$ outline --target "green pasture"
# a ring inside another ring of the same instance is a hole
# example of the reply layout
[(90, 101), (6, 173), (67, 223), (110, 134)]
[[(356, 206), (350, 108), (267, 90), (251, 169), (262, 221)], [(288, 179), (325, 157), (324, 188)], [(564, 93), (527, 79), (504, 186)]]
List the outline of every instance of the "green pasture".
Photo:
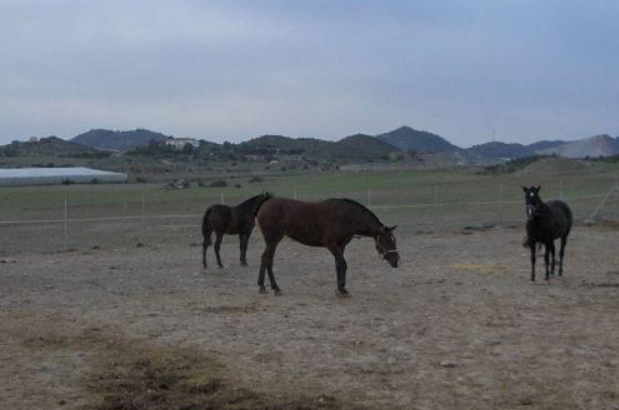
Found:
[[(229, 186), (222, 188), (199, 187), (194, 181), (190, 189), (178, 190), (163, 189), (163, 184), (98, 184), (10, 187), (0, 188), (0, 219), (6, 220), (40, 216), (61, 215), (66, 197), (73, 216), (105, 216), (139, 214), (145, 205), (149, 213), (200, 213), (207, 205), (220, 202), (223, 197), (225, 203), (234, 204), (266, 190), (280, 196), (311, 200), (333, 197), (351, 197), (384, 213), (391, 206), (434, 204), (443, 204), (436, 212), (466, 212), (466, 207), (460, 205), (467, 203), (504, 202), (518, 201), (522, 198), (520, 185), (543, 185), (542, 193), (544, 197), (582, 198), (606, 193), (619, 177), (619, 167), (615, 164), (597, 164), (583, 171), (574, 173), (539, 175), (512, 174), (495, 176), (479, 175), (471, 168), (436, 171), (422, 171), (414, 170), (351, 172), (339, 171), (304, 173), (283, 172), (261, 177), (262, 181), (250, 183), (251, 175), (231, 175), (223, 178)], [(204, 180), (206, 186), (212, 181)]]

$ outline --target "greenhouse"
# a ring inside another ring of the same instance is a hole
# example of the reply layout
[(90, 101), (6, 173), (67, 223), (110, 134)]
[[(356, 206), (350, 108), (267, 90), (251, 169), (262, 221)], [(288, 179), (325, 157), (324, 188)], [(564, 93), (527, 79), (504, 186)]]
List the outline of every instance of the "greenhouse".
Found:
[(82, 183), (112, 183), (127, 182), (127, 174), (99, 170), (81, 167), (68, 167), (66, 168), (22, 168), (0, 169), (0, 186), (34, 185), (57, 184)]

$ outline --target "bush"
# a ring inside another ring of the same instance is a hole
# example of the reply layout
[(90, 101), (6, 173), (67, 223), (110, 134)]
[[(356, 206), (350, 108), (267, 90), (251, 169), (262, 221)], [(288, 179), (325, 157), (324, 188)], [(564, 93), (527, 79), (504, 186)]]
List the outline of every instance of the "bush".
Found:
[(145, 183), (148, 181), (143, 177), (137, 177), (136, 179), (136, 183)]
[(262, 177), (257, 176), (255, 177), (251, 177), (253, 178), (249, 179), (248, 183), (259, 183), (264, 181)]
[(212, 182), (211, 182), (209, 186), (212, 188), (225, 187), (229, 186), (225, 180), (217, 180)]
[(72, 183), (74, 182), (69, 179), (63, 179), (61, 182), (61, 184), (65, 185), (69, 185), (74, 184)]
[(90, 182), (92, 184), (99, 184), (99, 180), (97, 178), (93, 178)]
[(235, 188), (241, 188), (242, 187), (240, 183), (236, 183), (238, 184), (235, 184)]

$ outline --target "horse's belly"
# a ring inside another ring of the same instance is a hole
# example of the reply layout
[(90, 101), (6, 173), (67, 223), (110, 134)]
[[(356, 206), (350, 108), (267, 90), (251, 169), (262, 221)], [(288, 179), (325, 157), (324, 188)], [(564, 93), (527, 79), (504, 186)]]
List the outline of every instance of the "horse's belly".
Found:
[(324, 246), (322, 239), (322, 235), (320, 231), (314, 226), (295, 226), (290, 229), (286, 229), (284, 232), (285, 235), (298, 242), (305, 245), (312, 246)]

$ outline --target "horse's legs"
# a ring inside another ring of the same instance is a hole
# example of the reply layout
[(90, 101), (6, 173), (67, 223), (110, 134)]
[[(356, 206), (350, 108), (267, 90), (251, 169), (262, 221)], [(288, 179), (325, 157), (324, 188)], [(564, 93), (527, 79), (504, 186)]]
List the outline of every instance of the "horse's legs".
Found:
[(247, 234), (240, 234), (240, 262), (242, 266), (247, 266), (246, 254), (247, 252), (248, 243), (251, 232)]
[(211, 231), (207, 229), (203, 228), (203, 240), (202, 249), (203, 253), (202, 258), (203, 268), (207, 269), (207, 261), (206, 257), (207, 251), (208, 246), (211, 245)]
[(555, 273), (555, 248), (554, 241), (550, 243), (549, 247), (551, 259), (551, 269), (550, 273), (553, 277)]
[(220, 256), (220, 248), (223, 238), (223, 233), (216, 232), (216, 241), (214, 247), (218, 266), (222, 269), (223, 267)]
[(337, 290), (336, 292), (339, 297), (350, 297), (349, 293), (346, 289), (346, 279), (347, 263), (344, 257), (344, 247), (330, 247), (330, 251), (331, 251), (335, 258), (336, 269), (337, 279)]
[(536, 277), (535, 273), (536, 253), (536, 248), (535, 243), (529, 243), (530, 252), (531, 268), (531, 281), (535, 281), (535, 277)]
[(270, 253), (269, 261), (267, 265), (267, 270), (271, 287), (274, 292), (277, 296), (282, 294), (281, 290), (277, 284), (274, 275), (273, 270), (273, 266), (275, 250), (277, 244), (273, 245), (273, 250), (271, 254)]
[(547, 242), (545, 245), (544, 261), (545, 263), (545, 280), (549, 280), (550, 271), (549, 268), (549, 252), (550, 246)]
[(561, 239), (560, 251), (559, 255), (560, 259), (559, 266), (559, 271), (558, 276), (562, 276), (563, 271), (563, 267), (564, 253), (567, 240), (567, 235), (564, 235)]
[(264, 284), (265, 271), (268, 272), (269, 277), (269, 281), (272, 289), (276, 295), (280, 295), (281, 291), (276, 282), (273, 272), (273, 263), (275, 251), (278, 244), (281, 240), (283, 236), (276, 237), (267, 239), (267, 245), (262, 255), (261, 259), (261, 263), (258, 282), (259, 288), (260, 293), (266, 293), (266, 290)]

